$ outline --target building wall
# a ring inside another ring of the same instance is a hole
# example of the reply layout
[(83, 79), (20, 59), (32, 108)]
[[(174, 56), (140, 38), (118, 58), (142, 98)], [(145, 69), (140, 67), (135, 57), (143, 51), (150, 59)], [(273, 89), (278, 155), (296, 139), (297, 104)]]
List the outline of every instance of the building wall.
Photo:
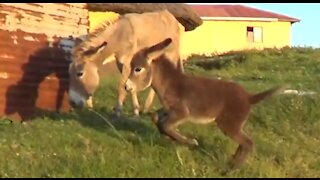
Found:
[(25, 120), (31, 118), (38, 110), (51, 111), (68, 111), (70, 107), (68, 101), (67, 91), (68, 89), (68, 67), (70, 60), (70, 52), (75, 43), (75, 38), (84, 35), (88, 34), (88, 11), (86, 8), (86, 3), (0, 3), (0, 105), (0, 117), (6, 116), (18, 120)]
[[(208, 55), (213, 54), (218, 54), (233, 50), (241, 50), (253, 48), (261, 49), (262, 48), (271, 48), (275, 47), (280, 48), (286, 46), (290, 46), (290, 36), (291, 22), (256, 22), (234, 21), (212, 21), (204, 20), (202, 25), (192, 31), (183, 32), (181, 38), (181, 57), (184, 59), (193, 54), (204, 54)], [(111, 12), (106, 13), (102, 12), (89, 12), (90, 30), (91, 31), (104, 21), (118, 18), (119, 14)], [(248, 43), (246, 35), (247, 31), (247, 26), (255, 26), (262, 27), (263, 31), (263, 43)], [(184, 27), (180, 24), (181, 30)]]
[(96, 29), (95, 28), (99, 27), (99, 25), (105, 21), (113, 20), (118, 18), (119, 16), (119, 14), (118, 13), (110, 12), (93, 12), (89, 11), (89, 21), (90, 25), (89, 32), (91, 32)]
[[(286, 46), (290, 46), (290, 34), (291, 22), (251, 22), (229, 21), (205, 21), (202, 25), (193, 31), (185, 32), (182, 39), (182, 52), (183, 56), (187, 56), (191, 54), (204, 54), (221, 53), (226, 52), (232, 50), (241, 50), (253, 48), (261, 49), (262, 48), (271, 48), (275, 47), (280, 48)], [(247, 26), (255, 26), (262, 27), (263, 35), (263, 43), (247, 43)]]

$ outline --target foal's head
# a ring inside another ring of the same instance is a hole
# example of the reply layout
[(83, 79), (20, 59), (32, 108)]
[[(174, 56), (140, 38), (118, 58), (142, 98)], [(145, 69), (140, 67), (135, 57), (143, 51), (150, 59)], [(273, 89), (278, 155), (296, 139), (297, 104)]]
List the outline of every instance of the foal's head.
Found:
[(131, 67), (131, 71), (128, 80), (126, 81), (125, 88), (128, 91), (139, 91), (143, 90), (147, 88), (151, 85), (153, 75), (152, 74), (152, 70), (151, 65), (152, 61), (163, 54), (166, 48), (167, 47), (171, 44), (172, 40), (171, 38), (168, 38), (150, 47), (144, 48), (137, 52), (134, 56), (132, 60), (130, 65)]

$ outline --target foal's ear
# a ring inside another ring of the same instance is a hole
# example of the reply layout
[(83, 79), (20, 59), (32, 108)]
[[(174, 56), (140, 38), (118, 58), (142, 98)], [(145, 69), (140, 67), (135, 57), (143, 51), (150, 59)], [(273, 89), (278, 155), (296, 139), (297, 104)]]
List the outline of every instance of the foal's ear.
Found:
[(172, 43), (172, 39), (170, 38), (166, 38), (166, 39), (148, 48), (146, 52), (147, 55), (149, 60), (151, 61), (156, 58), (163, 54), (166, 47), (167, 47)]
[(105, 40), (104, 42), (99, 45), (100, 46), (95, 47), (91, 47), (86, 51), (82, 54), (86, 56), (87, 55), (91, 55), (95, 53), (99, 53), (100, 51), (104, 49), (107, 44), (107, 43)]

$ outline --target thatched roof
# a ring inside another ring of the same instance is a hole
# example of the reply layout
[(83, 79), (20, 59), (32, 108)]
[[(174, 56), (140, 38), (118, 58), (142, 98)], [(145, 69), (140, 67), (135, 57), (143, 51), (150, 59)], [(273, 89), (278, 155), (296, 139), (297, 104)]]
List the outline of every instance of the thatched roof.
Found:
[(172, 13), (180, 23), (184, 26), (186, 31), (191, 31), (193, 30), (202, 24), (202, 21), (200, 17), (189, 5), (182, 3), (87, 3), (88, 9), (91, 11), (97, 11), (101, 12), (108, 11), (112, 11), (121, 14), (132, 13), (136, 13), (151, 12), (153, 11), (166, 9)]

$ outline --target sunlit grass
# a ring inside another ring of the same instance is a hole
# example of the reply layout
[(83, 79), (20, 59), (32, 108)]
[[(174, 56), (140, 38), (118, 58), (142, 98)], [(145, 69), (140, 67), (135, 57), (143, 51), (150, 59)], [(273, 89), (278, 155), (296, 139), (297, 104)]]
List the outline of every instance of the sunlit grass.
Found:
[[(185, 146), (179, 145), (160, 136), (156, 128), (150, 121), (149, 117), (144, 115), (139, 118), (133, 118), (130, 97), (125, 101), (124, 116), (121, 120), (116, 120), (111, 113), (116, 101), (117, 77), (103, 79), (101, 85), (94, 98), (95, 111), (102, 115), (105, 119), (88, 110), (84, 110), (67, 114), (50, 114), (43, 117), (39, 117), (25, 123), (11, 122), (6, 119), (0, 120), (0, 177), (320, 177), (320, 115), (319, 94), (307, 96), (289, 95), (279, 95), (257, 105), (253, 108), (247, 124), (245, 130), (253, 139), (255, 143), (255, 148), (245, 164), (239, 170), (227, 172), (227, 163), (237, 147), (228, 137), (224, 136), (215, 125), (197, 125), (187, 124), (180, 127), (183, 133), (196, 137), (201, 143), (200, 148), (189, 148)], [(197, 57), (186, 64), (187, 73), (192, 73), (201, 76), (210, 76), (238, 82), (251, 92), (258, 92), (283, 83), (290, 84), (291, 88), (301, 91), (312, 91), (318, 93), (320, 89), (320, 49), (287, 48), (282, 50), (267, 50), (260, 52), (252, 51), (235, 53), (233, 57), (225, 56), (218, 61), (219, 66), (214, 62), (216, 58), (205, 58)], [(141, 105), (147, 92), (142, 92)], [(109, 121), (114, 127), (109, 126), (105, 120)], [(158, 101), (155, 107), (160, 107)], [(235, 61), (238, 57), (242, 61)]]

